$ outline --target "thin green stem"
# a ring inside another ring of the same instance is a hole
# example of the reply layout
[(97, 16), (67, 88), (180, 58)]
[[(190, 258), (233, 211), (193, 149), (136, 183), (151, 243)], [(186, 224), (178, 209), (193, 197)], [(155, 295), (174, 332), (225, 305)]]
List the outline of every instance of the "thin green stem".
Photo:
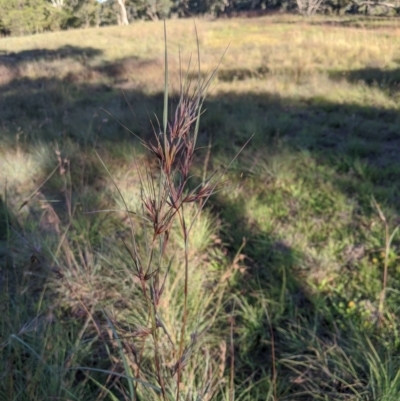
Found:
[[(150, 276), (150, 288), (152, 289), (151, 294), (151, 301), (147, 295), (146, 298), (147, 304), (151, 317), (151, 321), (152, 335), (154, 343), (154, 355), (158, 380), (161, 389), (163, 400), (166, 401), (166, 394), (164, 381), (161, 373), (161, 369), (159, 353), (157, 322), (156, 318), (157, 314), (157, 301), (155, 291), (155, 287), (154, 283), (155, 281), (154, 272), (152, 268), (152, 261), (154, 253), (154, 240), (151, 245), (146, 272), (148, 272)], [(144, 288), (146, 287), (144, 284)]]
[(179, 401), (180, 393), (180, 385), (182, 366), (182, 358), (184, 350), (184, 341), (186, 329), (187, 321), (187, 315), (188, 293), (188, 274), (189, 276), (188, 268), (189, 264), (188, 251), (188, 233), (186, 228), (186, 224), (183, 211), (183, 205), (182, 208), (178, 210), (178, 215), (180, 219), (181, 226), (184, 240), (184, 244), (185, 262), (184, 267), (185, 271), (184, 282), (184, 305), (182, 323), (181, 329), (179, 350), (178, 359), (177, 382), (177, 394), (176, 401)]

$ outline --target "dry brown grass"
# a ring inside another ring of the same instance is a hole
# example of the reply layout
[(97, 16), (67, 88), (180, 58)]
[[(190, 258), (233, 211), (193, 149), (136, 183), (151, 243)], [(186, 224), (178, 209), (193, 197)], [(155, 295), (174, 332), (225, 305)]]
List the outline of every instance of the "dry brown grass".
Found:
[[(224, 50), (229, 44), (229, 50), (221, 63), (221, 73), (232, 70), (232, 79), (236, 78), (234, 72), (245, 70), (254, 71), (263, 66), (268, 73), (263, 77), (263, 81), (279, 80), (289, 72), (294, 76), (305, 75), (313, 75), (317, 76), (327, 70), (335, 71), (356, 69), (366, 65), (373, 67), (388, 68), (395, 67), (395, 62), (400, 56), (397, 44), (400, 36), (399, 22), (390, 19), (389, 26), (380, 28), (368, 23), (363, 27), (358, 27), (335, 25), (335, 19), (316, 17), (304, 20), (299, 17), (274, 16), (254, 19), (240, 19), (211, 21), (201, 20), (197, 22), (200, 45), (202, 49), (202, 69), (205, 73), (215, 66)], [(81, 60), (65, 62), (61, 60), (37, 61), (26, 59), (20, 67), (22, 76), (31, 78), (48, 77), (62, 78), (70, 74), (81, 75), (86, 82), (100, 80), (103, 74), (115, 81), (117, 77), (130, 80), (132, 86), (136, 84), (151, 92), (162, 91), (162, 82), (159, 72), (162, 62), (162, 24), (157, 22), (140, 22), (127, 27), (111, 27), (96, 29), (70, 31), (67, 36), (64, 32), (20, 38), (9, 38), (1, 40), (1, 50), (6, 53), (39, 48), (54, 50), (66, 45), (99, 49), (104, 53), (91, 59), (82, 56)], [(172, 74), (178, 74), (178, 53), (180, 48), (186, 62), (190, 53), (195, 51), (193, 22), (189, 20), (168, 21), (170, 58), (174, 63), (170, 69)], [(239, 86), (235, 82), (235, 90), (239, 91), (248, 89), (242, 81)], [(100, 71), (100, 75), (96, 74), (88, 75), (87, 70)], [(230, 82), (219, 84), (223, 88), (230, 88)]]

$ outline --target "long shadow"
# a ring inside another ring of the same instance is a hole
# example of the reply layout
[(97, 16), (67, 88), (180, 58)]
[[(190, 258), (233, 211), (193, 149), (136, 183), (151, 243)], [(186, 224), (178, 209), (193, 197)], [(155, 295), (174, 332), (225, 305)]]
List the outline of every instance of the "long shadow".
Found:
[[(211, 133), (215, 160), (225, 160), (241, 148), (252, 133), (256, 134), (246, 153), (250, 155), (278, 151), (276, 143), (295, 155), (307, 151), (322, 166), (337, 172), (331, 185), (350, 199), (356, 199), (365, 214), (372, 213), (370, 202), (371, 195), (397, 215), (400, 211), (400, 132), (400, 117), (397, 109), (334, 103), (323, 98), (304, 100), (270, 94), (239, 93), (232, 92), (208, 98), (199, 139), (199, 148), (207, 144)], [(139, 88), (124, 88), (124, 95), (110, 84), (99, 84), (95, 79), (79, 81), (53, 78), (33, 80), (25, 78), (14, 78), (0, 86), (0, 127), (2, 146), (15, 146), (16, 141), (34, 152), (38, 144), (51, 144), (57, 141), (61, 148), (76, 144), (74, 158), (78, 178), (89, 149), (94, 148), (111, 153), (115, 145), (127, 143), (133, 146), (138, 142), (126, 131), (126, 126), (140, 136), (147, 136), (153, 132), (148, 115), (154, 112), (160, 114), (162, 109), (162, 95), (148, 96)], [(285, 327), (295, 324), (298, 316), (313, 323), (317, 327), (316, 334), (321, 337), (330, 336), (333, 330), (331, 317), (320, 315), (303, 279), (296, 270), (297, 261), (307, 257), (246, 218), (244, 198), (232, 201), (218, 195), (211, 202), (211, 206), (225, 223), (224, 240), (231, 245), (228, 250), (233, 256), (245, 237), (248, 241), (245, 252), (249, 259), (248, 281), (253, 282), (251, 287), (242, 282), (236, 283), (231, 290), (241, 294), (250, 306), (259, 303), (254, 287), (254, 282), (273, 302), (270, 321), (263, 315), (249, 332), (252, 337), (247, 350), (239, 349), (238, 378), (249, 377), (254, 367), (265, 366), (265, 371), (260, 370), (255, 373), (255, 379), (263, 377), (273, 361), (271, 343), (275, 344), (277, 359), (287, 352), (300, 353), (305, 345), (290, 341), (285, 335)], [(91, 160), (84, 184), (100, 192), (101, 172)], [(348, 73), (349, 80), (356, 83), (361, 78), (370, 75), (373, 83), (385, 71), (363, 70)], [(127, 71), (105, 66), (97, 69), (97, 73), (116, 78)], [(134, 60), (130, 65), (131, 71), (144, 66)], [(43, 187), (54, 196), (57, 187)], [(231, 78), (229, 71), (222, 73), (221, 77)], [(103, 109), (108, 110), (118, 121), (109, 116)], [(398, 78), (390, 80), (391, 87), (396, 82)], [(131, 103), (135, 117), (127, 103)]]
[[(309, 22), (310, 25), (323, 26), (327, 26), (349, 28), (353, 28), (367, 30), (373, 30), (388, 29), (393, 28), (394, 24), (398, 24), (398, 21), (396, 17), (358, 17), (354, 17), (340, 18), (340, 20), (332, 21), (333, 20), (321, 21), (313, 21)], [(348, 13), (351, 13), (350, 9)]]
[[(333, 315), (325, 316), (319, 312), (314, 303), (316, 297), (312, 295), (295, 268), (305, 256), (271, 234), (266, 232), (255, 222), (250, 223), (244, 212), (246, 203), (245, 196), (232, 202), (220, 195), (211, 201), (214, 212), (218, 213), (225, 225), (222, 235), (224, 242), (229, 243), (228, 251), (233, 257), (246, 239), (245, 251), (247, 271), (232, 283), (230, 290), (238, 298), (236, 303), (233, 307), (237, 314), (235, 324), (239, 329), (235, 341), (235, 382), (238, 387), (249, 378), (255, 383), (260, 382), (259, 395), (254, 394), (252, 399), (261, 400), (271, 387), (270, 379), (273, 375), (273, 368), (278, 376), (285, 377), (285, 388), (279, 393), (280, 397), (298, 393), (302, 388), (288, 380), (289, 377), (295, 379), (295, 375), (276, 362), (287, 355), (299, 354), (308, 344), (290, 339), (290, 329), (300, 323), (306, 326), (315, 325), (314, 335), (322, 339), (331, 338), (334, 328), (331, 321)], [(266, 313), (257, 313), (265, 307)], [(269, 305), (262, 305), (267, 298)]]
[[(300, 22), (303, 24), (313, 26), (321, 26), (356, 29), (371, 30), (390, 29), (398, 24), (398, 17), (362, 17), (358, 15), (351, 16), (351, 10), (348, 11), (345, 17), (337, 17), (337, 19), (329, 18), (331, 19), (311, 20), (305, 18)], [(298, 20), (289, 21), (281, 20), (277, 21), (270, 21), (270, 23), (284, 25), (294, 25), (299, 24)], [(340, 11), (335, 6), (332, 6), (332, 11)]]
[(17, 52), (7, 52), (0, 49), (0, 64), (15, 64), (33, 61), (39, 61), (41, 60), (50, 61), (59, 59), (60, 60), (70, 59), (79, 60), (83, 58), (93, 58), (102, 54), (102, 50), (90, 47), (81, 47), (69, 45), (65, 45), (56, 49), (45, 49), (47, 48), (39, 49), (25, 50)]
[(399, 213), (400, 163), (398, 156), (400, 148), (400, 135), (399, 131), (400, 117), (397, 109), (382, 109), (375, 107), (364, 107), (353, 104), (336, 104), (323, 99), (315, 99), (304, 101), (277, 97), (266, 94), (262, 95), (247, 94), (240, 97), (232, 93), (218, 99), (214, 99), (208, 103), (208, 110), (204, 117), (204, 123), (214, 135), (214, 151), (222, 154), (232, 151), (232, 146), (238, 151), (252, 131), (256, 133), (253, 142), (254, 149), (267, 152), (274, 140), (278, 139), (284, 143), (284, 147), (294, 153), (306, 151), (322, 166), (328, 167), (338, 173), (332, 184), (351, 199), (356, 196), (363, 208), (370, 210), (370, 196), (374, 195), (380, 202)]
[(369, 67), (370, 68), (365, 68), (353, 70), (333, 71), (330, 74), (330, 78), (336, 80), (346, 80), (352, 84), (356, 84), (360, 82), (364, 83), (369, 86), (373, 86), (392, 95), (400, 91), (400, 68), (388, 69)]

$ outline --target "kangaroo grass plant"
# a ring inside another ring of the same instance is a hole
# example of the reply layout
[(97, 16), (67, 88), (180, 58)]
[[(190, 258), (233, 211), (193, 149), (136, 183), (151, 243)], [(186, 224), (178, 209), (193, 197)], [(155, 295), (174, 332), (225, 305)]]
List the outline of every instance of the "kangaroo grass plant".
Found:
[[(131, 244), (122, 239), (126, 250), (130, 256), (134, 281), (139, 285), (146, 313), (143, 324), (132, 329), (124, 330), (112, 316), (112, 312), (104, 310), (118, 346), (128, 382), (130, 399), (150, 399), (148, 392), (153, 390), (164, 400), (212, 399), (213, 375), (212, 368), (204, 371), (204, 383), (194, 383), (193, 378), (183, 379), (186, 367), (190, 364), (194, 354), (199, 351), (199, 340), (209, 328), (206, 324), (193, 324), (199, 316), (191, 315), (189, 306), (190, 288), (189, 278), (190, 250), (189, 238), (196, 226), (196, 222), (205, 204), (221, 182), (221, 178), (226, 170), (216, 171), (209, 177), (193, 188), (191, 172), (196, 150), (200, 119), (204, 100), (216, 70), (203, 79), (200, 73), (200, 54), (198, 45), (198, 79), (193, 83), (190, 62), (184, 75), (181, 67), (179, 101), (169, 121), (168, 58), (165, 24), (165, 77), (163, 122), (162, 127), (153, 125), (154, 138), (149, 140), (140, 139), (141, 143), (157, 161), (157, 169), (136, 165), (141, 187), (141, 206), (139, 211), (130, 211), (124, 199), (125, 208), (130, 217), (131, 233)], [(171, 277), (171, 268), (174, 263), (178, 263), (175, 251), (172, 255), (167, 250), (170, 243), (170, 235), (172, 228), (177, 226), (183, 240), (183, 290), (178, 287), (182, 284), (179, 280), (172, 281), (172, 285), (183, 297), (181, 308), (180, 324), (170, 328), (170, 324), (164, 319), (168, 312), (169, 305), (164, 302), (164, 296)], [(134, 366), (133, 372), (124, 354), (127, 343), (123, 338), (128, 335), (132, 340), (129, 347), (133, 354)], [(140, 245), (134, 228), (137, 218), (140, 223), (145, 246)], [(154, 363), (154, 370), (149, 369), (148, 361), (149, 349)], [(142, 398), (143, 388), (148, 393)], [(115, 184), (122, 199), (122, 194)], [(205, 301), (197, 299), (201, 304)], [(189, 333), (189, 326), (193, 328)]]

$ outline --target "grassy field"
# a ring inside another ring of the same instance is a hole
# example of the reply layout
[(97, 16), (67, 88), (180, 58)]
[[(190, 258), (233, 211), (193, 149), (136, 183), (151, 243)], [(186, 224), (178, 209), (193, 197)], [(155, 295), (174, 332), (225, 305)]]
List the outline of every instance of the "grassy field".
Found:
[[(267, 18), (196, 21), (201, 55), (201, 77), (206, 77), (219, 65), (207, 95), (187, 190), (191, 191), (214, 172), (228, 170), (203, 209), (202, 200), (185, 205), (185, 218), (194, 222), (188, 239), (177, 221), (156, 247), (151, 239), (153, 226), (138, 217), (151, 187), (141, 185), (156, 176), (157, 161), (138, 139), (153, 140), (153, 128), (163, 124), (164, 58), (163, 23), (155, 22), (0, 39), (0, 401), (80, 400), (221, 400), (232, 401), (307, 400), (396, 401), (400, 399), (400, 236), (397, 228), (400, 224), (400, 21), (392, 19), (275, 16)], [(198, 79), (196, 37), (193, 20), (172, 20), (167, 23), (171, 111), (179, 101), (180, 61), (189, 78)], [(148, 297), (142, 294), (142, 283), (153, 291), (162, 282), (166, 283), (150, 331)], [(152, 276), (145, 280), (137, 275), (135, 253), (148, 263)], [(185, 358), (178, 387), (174, 366), (182, 352)], [(167, 386), (166, 394), (160, 395), (161, 381)], [(189, 280), (187, 298), (184, 290), (186, 273)]]

